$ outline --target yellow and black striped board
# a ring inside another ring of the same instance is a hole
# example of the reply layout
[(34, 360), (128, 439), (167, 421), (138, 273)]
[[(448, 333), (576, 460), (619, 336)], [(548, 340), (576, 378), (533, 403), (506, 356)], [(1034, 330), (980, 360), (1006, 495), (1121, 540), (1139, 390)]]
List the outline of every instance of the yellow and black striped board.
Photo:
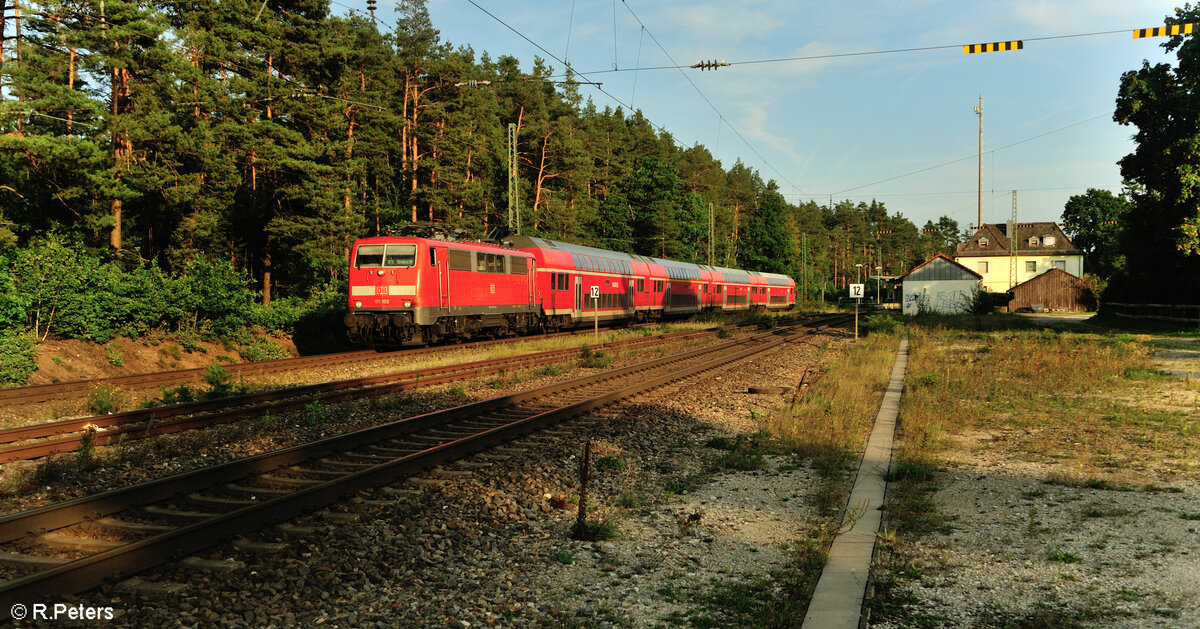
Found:
[(1197, 23), (1181, 24), (1151, 28), (1139, 29), (1133, 31), (1133, 38), (1140, 38), (1166, 36), (1175, 36), (1183, 34), (1193, 34), (1197, 28)]
[(963, 45), (963, 54), (1006, 51), (1023, 49), (1023, 40), (1015, 40), (1017, 41), (998, 42), (979, 44)]

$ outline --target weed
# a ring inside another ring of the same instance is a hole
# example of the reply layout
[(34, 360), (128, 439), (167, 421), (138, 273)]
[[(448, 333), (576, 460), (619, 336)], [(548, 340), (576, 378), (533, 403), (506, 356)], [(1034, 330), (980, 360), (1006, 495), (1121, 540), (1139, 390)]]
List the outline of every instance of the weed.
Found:
[(578, 563), (579, 561), (578, 557), (569, 551), (561, 550), (550, 554), (549, 558), (553, 561), (561, 564), (568, 565)]
[(869, 333), (889, 335), (896, 335), (901, 334), (904, 330), (904, 324), (895, 317), (887, 314), (872, 314), (864, 318), (861, 324), (862, 328)]
[(125, 404), (125, 396), (122, 391), (108, 384), (102, 383), (93, 386), (89, 391), (88, 396), (88, 407), (92, 413), (97, 415), (106, 414), (110, 414), (119, 411), (121, 407)]
[(1132, 511), (1122, 508), (1117, 508), (1105, 509), (1095, 505), (1094, 505), (1084, 510), (1083, 515), (1087, 517), (1097, 518), (1102, 517), (1120, 517), (1130, 515)]
[(218, 362), (214, 361), (207, 367), (203, 378), (206, 384), (210, 386), (210, 391), (205, 394), (205, 399), (216, 399), (226, 397), (232, 394), (234, 388), (232, 382), (232, 377), (227, 370), (222, 367)]
[(605, 455), (596, 459), (595, 466), (597, 469), (601, 469), (615, 471), (619, 471), (624, 468), (624, 462), (618, 457), (611, 455)]
[(313, 401), (305, 406), (306, 415), (306, 420), (309, 426), (313, 426), (323, 419), (325, 412), (325, 408), (318, 398)]
[(57, 356), (52, 356), (51, 360), (57, 365), (62, 366), (64, 363), (64, 361), (61, 357)]
[(612, 362), (612, 357), (608, 356), (599, 350), (593, 350), (586, 344), (581, 347), (581, 366), (589, 368), (605, 368), (611, 366)]
[(638, 508), (643, 506), (647, 503), (636, 494), (629, 492), (625, 492), (618, 496), (615, 502), (616, 505), (623, 508)]
[(1180, 517), (1185, 520), (1192, 521), (1200, 521), (1200, 513), (1184, 513), (1180, 512)]
[(722, 436), (718, 436), (710, 439), (705, 443), (706, 447), (722, 450), (731, 451), (735, 449), (736, 445), (734, 441)]
[(717, 330), (716, 334), (716, 338), (721, 339), (728, 339), (733, 336), (732, 332), (728, 328), (722, 327)]
[(561, 366), (554, 364), (550, 364), (542, 367), (537, 373), (537, 375), (546, 376), (560, 376), (563, 372)]
[(466, 393), (465, 388), (461, 385), (455, 385), (448, 390), (448, 393), (453, 396), (460, 397), (465, 397)]
[(187, 384), (181, 384), (173, 389), (161, 389), (162, 393), (162, 404), (174, 404), (194, 402), (197, 399), (190, 388)]
[(1127, 602), (1135, 602), (1141, 600), (1142, 596), (1139, 592), (1126, 589), (1118, 589), (1115, 594), (1118, 599)]
[(116, 348), (109, 346), (104, 346), (106, 357), (110, 365), (118, 367), (123, 366), (123, 358)]
[(193, 332), (181, 331), (175, 334), (176, 340), (184, 350), (190, 353), (205, 353), (205, 349), (200, 343), (199, 337)]
[(906, 383), (909, 388), (934, 388), (939, 386), (943, 382), (938, 373), (927, 372), (925, 373), (913, 374), (906, 379)]
[(743, 471), (750, 471), (762, 469), (766, 468), (766, 463), (763, 457), (759, 452), (747, 449), (740, 448), (723, 455), (718, 459), (718, 464), (721, 468), (738, 470)]
[(79, 447), (76, 452), (76, 465), (79, 470), (89, 469), (93, 467), (97, 464), (95, 449), (95, 442), (96, 430), (89, 428), (80, 439)]
[(1145, 380), (1165, 377), (1165, 374), (1161, 370), (1139, 366), (1126, 368), (1122, 373), (1123, 377), (1130, 380)]
[(934, 480), (936, 467), (926, 460), (916, 460), (908, 458), (903, 458), (896, 463), (889, 472), (887, 478), (888, 482), (897, 482), (904, 481), (918, 483), (922, 483)]
[(288, 357), (287, 351), (279, 345), (266, 337), (258, 337), (245, 347), (241, 348), (238, 352), (245, 361), (252, 362), (259, 362), (269, 360), (283, 359)]
[(616, 538), (620, 532), (613, 520), (605, 520), (603, 521), (589, 521), (581, 523), (577, 522), (571, 527), (570, 536), (574, 539), (584, 541), (602, 541)]
[(1070, 564), (1073, 563), (1077, 563), (1081, 560), (1079, 556), (1073, 553), (1056, 549), (1053, 549), (1048, 552), (1047, 557), (1050, 561)]
[(160, 352), (165, 356), (173, 359), (177, 361), (182, 359), (183, 349), (178, 345), (172, 345), (160, 348)]

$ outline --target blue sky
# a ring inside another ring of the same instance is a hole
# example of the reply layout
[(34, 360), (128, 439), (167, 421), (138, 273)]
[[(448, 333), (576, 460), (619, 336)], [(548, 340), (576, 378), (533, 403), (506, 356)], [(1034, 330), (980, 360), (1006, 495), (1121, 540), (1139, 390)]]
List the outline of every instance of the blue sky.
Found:
[[(1111, 121), (1120, 74), (1149, 62), (1175, 62), (1160, 48), (1164, 38), (1132, 39), (1131, 30), (1159, 25), (1178, 3), (1149, 0), (995, 0), (988, 2), (941, 0), (818, 2), (807, 0), (474, 0), (428, 0), (430, 15), (444, 42), (493, 55), (515, 55), (527, 69), (537, 54), (559, 71), (565, 59), (586, 80), (602, 82), (601, 89), (585, 86), (581, 92), (600, 106), (636, 107), (685, 146), (702, 143), (727, 167), (739, 159), (778, 184), (789, 201), (882, 200), (892, 214), (901, 213), (918, 225), (947, 214), (965, 228), (976, 223), (978, 118), (972, 108), (984, 96), (984, 222), (1003, 222), (1011, 215), (1011, 190), (1017, 189), (1020, 221), (1058, 220), (1066, 199), (1091, 187), (1120, 191), (1121, 180), (1116, 161), (1131, 151), (1133, 129)], [(1025, 39), (1022, 51), (964, 55), (960, 45)], [(648, 68), (691, 64), (701, 60), (724, 60), (734, 65), (713, 71)], [(830, 55), (942, 46), (932, 50), (834, 57)], [(391, 4), (383, 0), (376, 15), (384, 23), (395, 23)], [(333, 11), (365, 7), (365, 0), (336, 0)], [(822, 56), (826, 58), (773, 62), (767, 60)], [(1040, 40), (1108, 31), (1119, 33)]]

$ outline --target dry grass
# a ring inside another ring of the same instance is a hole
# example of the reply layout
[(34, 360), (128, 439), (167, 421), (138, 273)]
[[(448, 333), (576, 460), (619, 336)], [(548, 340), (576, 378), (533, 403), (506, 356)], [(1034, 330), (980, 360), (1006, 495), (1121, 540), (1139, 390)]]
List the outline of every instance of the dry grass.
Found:
[(860, 341), (847, 352), (824, 367), (821, 377), (788, 409), (782, 409), (766, 417), (762, 428), (776, 437), (787, 450), (805, 456), (817, 458), (829, 449), (857, 454), (870, 431), (896, 355), (898, 338), (893, 336), (873, 335)]
[(894, 336), (872, 335), (860, 341), (826, 365), (820, 378), (789, 408), (779, 410), (762, 418), (760, 429), (770, 433), (782, 450), (809, 459), (826, 480), (815, 499), (817, 513), (836, 515), (841, 506), (844, 495), (843, 473), (854, 463), (870, 432), (895, 359), (899, 338)]
[(1145, 345), (1129, 335), (1103, 336), (1041, 330), (966, 332), (912, 326), (911, 352), (900, 419), (901, 458), (920, 459), (936, 455), (950, 446), (950, 435), (977, 430), (994, 436), (987, 444), (1031, 460), (1057, 460), (1081, 476), (1104, 474), (1129, 477), (1130, 481), (1158, 470), (1184, 472), (1197, 469), (1200, 440), (1200, 420), (1195, 413), (1143, 404), (1170, 382), (1155, 369)]

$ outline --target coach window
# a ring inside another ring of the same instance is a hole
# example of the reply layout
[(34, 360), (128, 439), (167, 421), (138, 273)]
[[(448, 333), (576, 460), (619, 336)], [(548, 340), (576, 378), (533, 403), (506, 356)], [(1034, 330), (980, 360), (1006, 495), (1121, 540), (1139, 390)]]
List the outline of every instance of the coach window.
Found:
[(516, 257), (511, 257), (509, 260), (509, 274), (519, 274), (523, 275), (527, 273), (528, 268), (527, 264), (528, 262), (526, 258)]
[(431, 267), (437, 266), (436, 249), (431, 247), (429, 250), (429, 263)]

